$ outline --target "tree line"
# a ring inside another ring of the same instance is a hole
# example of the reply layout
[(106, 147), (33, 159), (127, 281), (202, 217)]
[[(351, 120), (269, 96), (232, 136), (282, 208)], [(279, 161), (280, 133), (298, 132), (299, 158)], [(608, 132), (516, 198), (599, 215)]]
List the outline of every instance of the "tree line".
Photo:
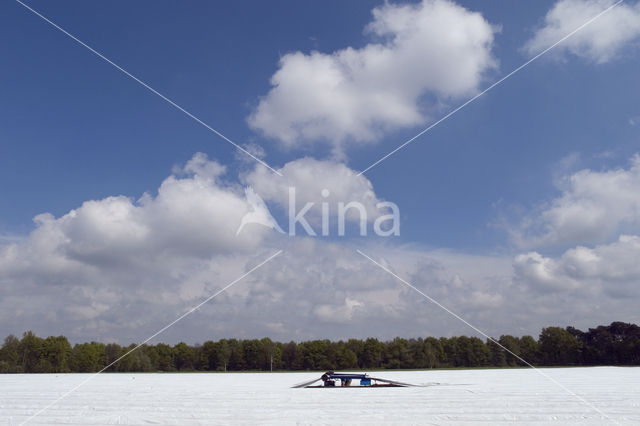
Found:
[(381, 341), (375, 338), (342, 340), (338, 341), (322, 340), (282, 343), (267, 339), (222, 339), (189, 346), (185, 343), (145, 345), (127, 355), (136, 345), (123, 346), (113, 343), (106, 344), (97, 342), (81, 343), (72, 346), (64, 335), (41, 338), (30, 331), (24, 333), (21, 339), (13, 335), (7, 336), (0, 350), (0, 373), (41, 373), (96, 372), (122, 358), (106, 370), (112, 372), (199, 371), (339, 370), (354, 369), (420, 369), (466, 367), (515, 367), (530, 364), (540, 366), (640, 365), (640, 329), (637, 325), (614, 321), (610, 326), (599, 326), (584, 332), (572, 327), (547, 327), (542, 330), (537, 340), (530, 336), (517, 337), (506, 335), (484, 341), (476, 337), (434, 337), (407, 339), (399, 337), (388, 341)]

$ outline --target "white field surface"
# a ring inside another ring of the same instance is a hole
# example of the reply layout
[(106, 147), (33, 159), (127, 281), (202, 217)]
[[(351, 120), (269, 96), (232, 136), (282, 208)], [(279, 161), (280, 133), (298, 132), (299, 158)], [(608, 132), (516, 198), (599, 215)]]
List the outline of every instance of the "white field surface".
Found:
[[(211, 373), (177, 374), (100, 374), (75, 392), (35, 418), (29, 424), (66, 424), (89, 425), (119, 424), (138, 425), (285, 424), (395, 424), (490, 425), (514, 423), (536, 425), (550, 424), (567, 425), (640, 424), (640, 368), (597, 367), (591, 368), (541, 369), (547, 374), (595, 406), (610, 418), (605, 417), (532, 369), (484, 370), (399, 371), (375, 372), (374, 376), (430, 386), (417, 388), (372, 388), (292, 389), (291, 385), (318, 377), (322, 373)], [(0, 424), (21, 424), (31, 415), (88, 377), (82, 374), (0, 375)]]

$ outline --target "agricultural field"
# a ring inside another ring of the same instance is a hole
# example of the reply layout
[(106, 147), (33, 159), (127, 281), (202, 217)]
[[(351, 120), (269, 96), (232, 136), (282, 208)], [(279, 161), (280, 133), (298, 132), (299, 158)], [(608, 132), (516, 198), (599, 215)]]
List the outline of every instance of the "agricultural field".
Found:
[[(278, 424), (417, 424), (462, 425), (521, 424), (537, 425), (550, 424), (567, 425), (640, 424), (640, 368), (612, 367), (589, 368), (517, 369), (403, 371), (376, 372), (374, 376), (423, 385), (410, 388), (374, 388), (292, 389), (293, 385), (320, 376), (317, 372), (290, 373), (100, 374), (28, 423), (33, 425), (58, 424), (97, 425), (116, 424), (139, 425)], [(32, 414), (87, 378), (85, 374), (0, 375), (0, 424), (16, 425), (24, 422)], [(599, 412), (540, 373), (552, 378), (597, 408)]]

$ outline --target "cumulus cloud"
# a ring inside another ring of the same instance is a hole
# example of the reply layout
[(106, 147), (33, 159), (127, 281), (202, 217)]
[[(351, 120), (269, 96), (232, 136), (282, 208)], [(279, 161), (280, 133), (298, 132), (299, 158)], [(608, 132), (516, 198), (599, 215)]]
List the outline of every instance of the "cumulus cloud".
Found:
[[(5, 334), (32, 329), (40, 334), (66, 334), (74, 340), (107, 340), (114, 338), (123, 343), (141, 340), (206, 298), (279, 249), (284, 253), (235, 285), (162, 336), (161, 341), (202, 341), (209, 338), (270, 336), (281, 340), (319, 338), (327, 338), (415, 336), (472, 333), (469, 329), (354, 251), (355, 247), (314, 238), (297, 237), (266, 245), (254, 253), (217, 254), (210, 257), (167, 256), (147, 260), (144, 253), (128, 254), (137, 261), (116, 267), (80, 261), (62, 268), (54, 265), (58, 259), (53, 253), (40, 253), (38, 258), (46, 264), (39, 269), (32, 269), (37, 260), (30, 258), (27, 247), (6, 246), (0, 254), (2, 271), (6, 271), (7, 264), (15, 265), (11, 273), (0, 276), (0, 318)], [(369, 254), (388, 263), (393, 270), (471, 321), (496, 333), (504, 332), (505, 317), (513, 310), (505, 301), (508, 297), (510, 265), (507, 258), (472, 257), (425, 250), (414, 250), (392, 246), (364, 248)], [(27, 268), (15, 268), (18, 258), (29, 263)], [(516, 325), (524, 329), (528, 326), (522, 322)]]
[[(634, 155), (628, 167), (597, 171), (585, 169), (564, 177), (558, 180), (562, 194), (525, 219), (516, 230), (512, 230), (516, 242), (525, 247), (535, 247), (539, 249), (515, 256), (513, 263), (513, 283), (528, 294), (532, 314), (550, 317), (557, 315), (560, 308), (568, 309), (566, 315), (577, 323), (586, 318), (604, 318), (614, 312), (616, 317), (623, 317), (630, 321), (639, 321), (633, 307), (640, 295), (640, 268), (637, 260), (640, 254), (640, 155)], [(541, 247), (554, 246), (569, 247), (558, 255), (541, 253)]]
[[(390, 211), (375, 194), (371, 182), (364, 176), (358, 174), (341, 162), (321, 160), (306, 157), (286, 163), (280, 170), (284, 177), (276, 177), (266, 168), (257, 168), (244, 177), (244, 181), (253, 187), (262, 198), (272, 202), (285, 212), (289, 212), (291, 202), (295, 207), (295, 213), (300, 212), (308, 204), (312, 204), (304, 218), (317, 227), (322, 225), (323, 215), (330, 219), (331, 234), (337, 234), (336, 223), (340, 203), (346, 206), (350, 203), (356, 203), (362, 207), (362, 212), (353, 207), (346, 210), (344, 216), (347, 221), (359, 222), (361, 218), (366, 222), (371, 222)], [(326, 205), (327, 211), (323, 212), (322, 204)], [(320, 228), (314, 231), (320, 233)]]
[(562, 194), (533, 215), (528, 217), (517, 227), (510, 230), (514, 240), (521, 247), (535, 247), (549, 245), (570, 245), (578, 243), (594, 243), (603, 242), (616, 237), (622, 232), (634, 232), (640, 230), (640, 155), (636, 155), (631, 158), (629, 168), (618, 168), (604, 171), (582, 170), (558, 180)]
[(599, 245), (592, 248), (580, 246), (568, 250), (558, 258), (546, 257), (537, 252), (531, 252), (517, 256), (514, 261), (514, 270), (517, 281), (529, 283), (533, 286), (543, 291), (573, 291), (577, 293), (586, 292), (595, 295), (605, 294), (616, 299), (637, 298), (640, 294), (640, 265), (637, 260), (640, 256), (640, 237), (633, 235), (621, 235), (618, 240), (610, 244)]
[[(0, 283), (2, 324), (14, 323), (22, 329), (29, 324), (56, 324), (74, 333), (90, 333), (107, 323), (114, 328), (132, 328), (139, 324), (133, 312), (144, 314), (146, 306), (156, 303), (178, 306), (189, 298), (188, 278), (211, 270), (221, 264), (217, 257), (254, 253), (259, 247), (268, 230), (259, 228), (239, 236), (234, 235), (241, 216), (249, 210), (241, 190), (221, 181), (226, 168), (202, 154), (196, 154), (188, 163), (162, 182), (155, 196), (146, 193), (138, 201), (121, 195), (87, 201), (58, 219), (47, 213), (35, 217), (35, 228), (25, 239), (0, 246)], [(226, 268), (217, 269), (199, 284), (211, 289), (213, 278), (231, 278), (233, 273), (242, 270), (237, 261), (228, 260)]]
[[(577, 247), (556, 259), (534, 252), (517, 257), (472, 255), (376, 240), (356, 241), (284, 236), (258, 225), (236, 238), (235, 232), (241, 217), (248, 209), (240, 183), (248, 180), (265, 191), (267, 201), (277, 205), (282, 187), (267, 180), (283, 179), (272, 174), (260, 175), (261, 166), (238, 181), (226, 175), (225, 167), (198, 154), (163, 181), (155, 195), (146, 195), (137, 200), (121, 196), (89, 201), (59, 218), (46, 213), (37, 217), (35, 229), (23, 240), (5, 240), (0, 246), (0, 322), (4, 334), (17, 333), (30, 329), (42, 335), (63, 333), (75, 341), (97, 340), (140, 341), (231, 282), (280, 249), (284, 252), (162, 335), (158, 340), (195, 342), (226, 337), (270, 337), (281, 340), (319, 338), (377, 337), (473, 334), (469, 328), (354, 251), (359, 248), (462, 317), (493, 335), (535, 333), (543, 326), (555, 323), (585, 327), (612, 321), (611, 312), (620, 313), (613, 319), (634, 320), (636, 287), (640, 274), (635, 260), (640, 252), (640, 239), (629, 235), (614, 243), (593, 248)], [(378, 200), (366, 178), (350, 179), (354, 173), (336, 162), (300, 159), (283, 166), (291, 180), (313, 194), (323, 185), (340, 197), (366, 196)], [(317, 183), (303, 172), (308, 169), (327, 182)]]
[(272, 88), (260, 101), (248, 120), (251, 127), (278, 141), (286, 148), (303, 147), (319, 141), (328, 144), (336, 155), (342, 155), (345, 143), (364, 143), (377, 140), (385, 131), (418, 125), (426, 120), (426, 107), (419, 102), (428, 96), (432, 102), (431, 107), (444, 100), (474, 92), (486, 73), (497, 65), (491, 51), (495, 29), (478, 12), (472, 12), (447, 0), (425, 0), (417, 4), (386, 4), (373, 10), (373, 19), (364, 30), (372, 38), (372, 42), (361, 48), (348, 47), (328, 54), (315, 51), (309, 54), (295, 52), (284, 55), (280, 61), (279, 68), (271, 79)]
[[(240, 235), (235, 235), (242, 216), (250, 210), (240, 181), (227, 179), (225, 167), (199, 153), (162, 182), (155, 195), (145, 194), (138, 200), (123, 196), (114, 196), (85, 202), (79, 207), (58, 218), (45, 212), (35, 218), (35, 229), (24, 239), (4, 239), (0, 247), (0, 323), (20, 333), (25, 327), (37, 329), (47, 328), (48, 333), (67, 332), (71, 335), (92, 339), (95, 332), (103, 336), (133, 336), (138, 328), (157, 326), (236, 278), (282, 246), (282, 236), (261, 225), (248, 225)], [(369, 181), (363, 177), (354, 179), (355, 173), (342, 164), (304, 159), (284, 165), (290, 183), (297, 186), (302, 201), (322, 196), (312, 181), (330, 189), (336, 198), (361, 201), (373, 209), (377, 198)], [(258, 167), (249, 176), (248, 180), (265, 193), (265, 199), (276, 203), (287, 196), (287, 187), (273, 182), (284, 179), (271, 173), (261, 175)], [(348, 309), (356, 309), (359, 303), (338, 294), (331, 304), (323, 296), (311, 310), (321, 316), (333, 311), (337, 317), (349, 318)], [(264, 287), (273, 295), (286, 286), (279, 277), (284, 277), (283, 271), (270, 270), (270, 275), (261, 280), (253, 279), (255, 293), (245, 294), (242, 300), (253, 300)], [(294, 251), (305, 254), (293, 276), (298, 276), (318, 258), (301, 244)], [(237, 332), (232, 323), (223, 321), (217, 325), (231, 328), (227, 335)], [(312, 275), (304, 280), (311, 284), (317, 277)], [(298, 288), (300, 295), (310, 289), (303, 286)], [(326, 260), (323, 267), (330, 270)]]
[[(633, 5), (623, 3), (618, 5), (588, 25), (555, 48), (556, 52), (569, 53), (597, 63), (604, 63), (610, 61), (622, 53), (625, 48), (631, 46), (637, 47), (637, 43), (640, 37), (640, 2)], [(602, 11), (613, 4), (614, 0), (559, 0), (545, 16), (544, 24), (525, 45), (525, 50), (532, 55), (545, 49), (579, 27)]]

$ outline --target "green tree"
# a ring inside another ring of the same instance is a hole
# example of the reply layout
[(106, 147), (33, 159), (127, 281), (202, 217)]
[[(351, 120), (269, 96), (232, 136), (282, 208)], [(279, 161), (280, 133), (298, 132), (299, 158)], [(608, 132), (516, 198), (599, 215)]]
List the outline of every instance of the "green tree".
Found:
[[(232, 350), (232, 345), (229, 340), (223, 339), (217, 342), (217, 346), (218, 370), (223, 371), (227, 371), (229, 365), (231, 360)], [(236, 358), (238, 357), (237, 350), (236, 351)]]
[(256, 370), (261, 369), (261, 345), (259, 341), (255, 339), (251, 340), (245, 340), (241, 342), (244, 358), (244, 369), (251, 370)]
[(507, 365), (506, 360), (505, 352), (501, 346), (493, 339), (487, 339), (486, 343), (489, 350), (489, 361), (490, 365), (498, 367), (503, 367)]
[(21, 370), (27, 373), (39, 373), (38, 368), (42, 368), (41, 357), (43, 355), (44, 345), (44, 341), (35, 335), (32, 331), (29, 331), (24, 333), (19, 346), (19, 355), (20, 359), (19, 362), (21, 366)]
[(105, 350), (105, 345), (97, 342), (75, 344), (71, 352), (70, 363), (71, 371), (84, 373), (89, 372), (97, 372), (105, 366), (106, 357)]
[(449, 367), (453, 367), (460, 366), (460, 358), (458, 354), (458, 337), (453, 336), (449, 338), (441, 337), (439, 340), (443, 349), (443, 357), (444, 365)]
[(540, 362), (540, 352), (539, 348), (538, 343), (531, 335), (526, 335), (521, 337), (519, 342), (521, 357), (529, 363), (533, 365), (538, 365)]
[(218, 368), (218, 351), (217, 353), (218, 346), (215, 341), (208, 340), (210, 341), (205, 341), (201, 348), (200, 358), (198, 363), (201, 369), (209, 371), (216, 371)]
[(444, 365), (445, 361), (445, 357), (444, 350), (442, 346), (441, 341), (433, 337), (429, 337), (424, 340), (424, 344), (423, 349), (427, 363), (426, 368), (435, 368)]
[(276, 369), (282, 368), (280, 367), (281, 361), (281, 350), (278, 345), (268, 338), (264, 338), (260, 340), (260, 345), (261, 349), (260, 353), (259, 364), (260, 369), (267, 371), (271, 369), (271, 364), (273, 359), (273, 368)]
[(489, 365), (489, 349), (483, 341), (477, 337), (470, 337), (469, 340), (469, 346), (467, 349), (467, 353), (466, 357), (469, 366), (485, 366)]
[(1, 349), (0, 350), (0, 373), (17, 373), (22, 372), (22, 367), (19, 362), (20, 358), (20, 341), (15, 335), (8, 335), (5, 339)]
[(173, 352), (171, 346), (161, 343), (159, 343), (154, 347), (158, 357), (157, 362), (157, 369), (161, 371), (175, 371), (176, 368), (173, 357)]
[(303, 369), (310, 370), (331, 370), (335, 368), (335, 366), (327, 355), (330, 342), (327, 340), (312, 340), (314, 341), (303, 342), (298, 345), (299, 349), (301, 350), (303, 362)]
[[(122, 354), (122, 350), (121, 346), (115, 343), (110, 343), (105, 345), (104, 352), (105, 350), (105, 366), (111, 364), (117, 360)], [(106, 370), (110, 372), (117, 371), (118, 365), (114, 364)]]
[(384, 346), (378, 339), (374, 338), (367, 338), (363, 345), (361, 354), (359, 362), (362, 368), (378, 368), (382, 367), (383, 356)]
[(558, 327), (547, 327), (542, 330), (539, 340), (539, 346), (543, 364), (546, 365), (575, 365), (579, 359), (580, 355), (581, 343), (565, 329)]
[(244, 349), (242, 343), (236, 339), (229, 339), (227, 341), (229, 349), (229, 354), (228, 358), (227, 369), (233, 371), (239, 371), (245, 369), (244, 360)]
[(120, 361), (114, 366), (118, 372), (149, 372), (154, 370), (154, 368), (147, 350), (147, 346), (143, 345), (139, 347), (135, 344), (131, 344), (127, 347), (122, 347), (119, 354)]
[(364, 349), (364, 342), (359, 339), (353, 339), (353, 338), (346, 341), (345, 343), (345, 347), (350, 350), (355, 354), (358, 361), (358, 367), (364, 368), (362, 364), (362, 357)]
[(194, 349), (182, 341), (174, 346), (172, 350), (174, 362), (174, 364), (177, 370), (193, 370), (195, 358)]
[(39, 372), (48, 373), (66, 373), (71, 371), (70, 369), (69, 360), (71, 356), (72, 349), (66, 337), (62, 336), (50, 336), (43, 340), (40, 354), (40, 358), (37, 369)]
[(358, 368), (358, 360), (356, 355), (354, 351), (349, 348), (345, 342), (340, 341), (336, 344), (336, 348), (335, 363), (337, 369), (349, 369)]
[(519, 339), (513, 336), (509, 335), (502, 335), (499, 340), (499, 343), (508, 350), (505, 353), (506, 364), (509, 366), (515, 366), (520, 364), (518, 357), (521, 357), (520, 350), (520, 344)]
[(303, 367), (303, 359), (302, 354), (298, 347), (297, 342), (292, 341), (283, 346), (282, 356), (283, 368), (290, 370), (301, 370)]
[(413, 365), (413, 358), (409, 342), (405, 339), (397, 337), (391, 341), (387, 343), (384, 358), (384, 368), (411, 368)]

